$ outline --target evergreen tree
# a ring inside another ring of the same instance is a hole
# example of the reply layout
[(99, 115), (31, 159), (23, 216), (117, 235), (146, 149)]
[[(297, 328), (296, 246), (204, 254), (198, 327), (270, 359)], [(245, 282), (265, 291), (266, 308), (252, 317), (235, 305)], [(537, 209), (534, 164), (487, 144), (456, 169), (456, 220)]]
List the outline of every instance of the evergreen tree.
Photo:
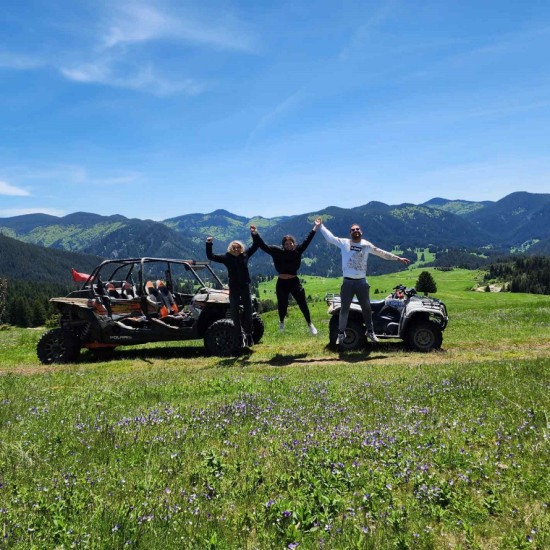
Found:
[(5, 317), (7, 298), (7, 287), (8, 281), (4, 278), (0, 278), (0, 323), (5, 322)]
[(32, 316), (31, 318), (32, 326), (42, 326), (45, 322), (47, 318), (47, 309), (42, 298), (35, 298), (32, 303)]
[(426, 271), (422, 271), (419, 276), (415, 286), (416, 290), (423, 293), (427, 295), (430, 293), (437, 293), (437, 287), (434, 279), (430, 272)]
[(12, 306), (10, 309), (10, 324), (15, 325), (19, 327), (27, 327), (31, 326), (32, 322), (32, 309), (27, 298), (23, 297), (17, 302), (11, 302)]

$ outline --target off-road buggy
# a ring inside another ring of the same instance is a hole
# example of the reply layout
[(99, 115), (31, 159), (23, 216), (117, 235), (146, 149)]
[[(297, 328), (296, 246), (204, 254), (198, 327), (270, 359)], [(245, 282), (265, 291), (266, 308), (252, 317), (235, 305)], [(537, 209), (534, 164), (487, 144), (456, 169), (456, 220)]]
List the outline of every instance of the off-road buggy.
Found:
[[(132, 259), (107, 260), (98, 265), (85, 280), (81, 288), (62, 298), (50, 299), (60, 315), (60, 326), (44, 334), (37, 345), (37, 356), (43, 364), (75, 362), (82, 348), (92, 349), (99, 356), (108, 356), (117, 347), (151, 342), (202, 339), (208, 354), (225, 356), (237, 353), (242, 341), (236, 334), (233, 323), (229, 317), (229, 291), (212, 269), (209, 261), (191, 261), (156, 258), (130, 258)], [(264, 324), (257, 312), (257, 300), (253, 296), (253, 341), (258, 344), (264, 332)]]
[[(372, 310), (374, 332), (379, 339), (398, 338), (403, 339), (409, 348), (419, 351), (424, 352), (440, 348), (442, 343), (442, 333), (449, 321), (445, 304), (439, 300), (428, 296), (419, 296), (413, 287), (407, 288), (401, 284), (394, 288), (392, 293), (384, 299), (370, 302)], [(339, 347), (344, 350), (352, 351), (362, 348), (366, 343), (365, 329), (361, 308), (355, 297), (351, 304), (344, 342)], [(330, 344), (334, 346), (337, 338), (340, 308), (341, 304), (339, 294), (328, 294), (325, 297), (331, 317), (329, 324), (329, 336)]]

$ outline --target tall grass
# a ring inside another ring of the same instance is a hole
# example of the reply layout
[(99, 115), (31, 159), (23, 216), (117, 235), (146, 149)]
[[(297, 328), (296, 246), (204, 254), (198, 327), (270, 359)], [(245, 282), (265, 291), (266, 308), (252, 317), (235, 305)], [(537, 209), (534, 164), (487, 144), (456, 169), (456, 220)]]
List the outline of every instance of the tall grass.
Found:
[[(266, 314), (266, 336), (250, 354), (230, 359), (205, 357), (200, 342), (121, 349), (112, 362), (99, 363), (86, 353), (77, 365), (48, 368), (39, 366), (33, 351), (40, 332), (17, 329), (0, 332), (0, 501), (1, 544), (8, 548), (343, 548), (550, 548), (550, 485), (548, 449), (550, 297), (472, 292), (474, 272), (434, 272), (440, 297), (447, 303), (451, 317), (442, 351), (423, 355), (407, 351), (399, 341), (386, 342), (362, 352), (341, 355), (327, 347), (328, 319), (324, 302), (312, 303), (313, 318), (321, 333), (312, 338), (299, 311), (291, 308), (285, 334), (278, 334), (276, 312)], [(414, 284), (417, 274), (407, 273), (370, 280), (371, 288), (389, 289), (397, 283)], [(338, 291), (339, 281), (307, 280), (306, 292)]]

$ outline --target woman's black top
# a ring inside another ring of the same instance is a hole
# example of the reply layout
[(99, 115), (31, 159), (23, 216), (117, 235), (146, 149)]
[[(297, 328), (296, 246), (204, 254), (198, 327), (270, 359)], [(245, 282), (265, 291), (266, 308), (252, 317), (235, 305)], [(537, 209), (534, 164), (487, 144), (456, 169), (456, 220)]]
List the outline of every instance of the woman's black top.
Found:
[(228, 270), (229, 286), (234, 288), (238, 286), (242, 286), (251, 283), (248, 268), (248, 262), (250, 258), (259, 247), (259, 243), (254, 240), (253, 244), (242, 254), (235, 256), (228, 252), (222, 255), (216, 255), (212, 253), (213, 247), (213, 242), (206, 242), (206, 255), (209, 260), (218, 262), (224, 264)]
[(279, 274), (285, 274), (296, 275), (301, 263), (301, 257), (315, 235), (315, 231), (312, 230), (303, 242), (295, 247), (294, 250), (285, 250), (284, 247), (272, 245), (266, 245), (259, 235), (255, 235), (254, 242), (258, 242), (260, 248), (264, 251), (272, 256), (275, 268)]

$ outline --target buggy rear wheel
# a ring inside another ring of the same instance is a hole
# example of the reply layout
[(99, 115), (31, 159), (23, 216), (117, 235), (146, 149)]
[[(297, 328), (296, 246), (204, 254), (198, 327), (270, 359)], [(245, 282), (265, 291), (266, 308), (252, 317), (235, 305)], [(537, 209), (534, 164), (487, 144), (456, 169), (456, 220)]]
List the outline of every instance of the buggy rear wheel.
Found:
[(238, 354), (240, 348), (234, 325), (232, 320), (223, 318), (216, 321), (207, 329), (204, 338), (204, 343), (206, 350), (209, 355), (214, 355), (224, 357)]
[(432, 350), (440, 348), (443, 340), (441, 328), (433, 322), (427, 321), (421, 321), (417, 322), (413, 322), (407, 329), (405, 337), (405, 342), (411, 349), (422, 352), (428, 352)]
[(62, 363), (60, 364), (76, 362), (79, 357), (81, 349), (81, 344), (78, 338), (72, 333), (61, 328), (55, 328), (45, 333), (40, 339), (37, 345), (37, 355), (40, 361), (44, 364)]

